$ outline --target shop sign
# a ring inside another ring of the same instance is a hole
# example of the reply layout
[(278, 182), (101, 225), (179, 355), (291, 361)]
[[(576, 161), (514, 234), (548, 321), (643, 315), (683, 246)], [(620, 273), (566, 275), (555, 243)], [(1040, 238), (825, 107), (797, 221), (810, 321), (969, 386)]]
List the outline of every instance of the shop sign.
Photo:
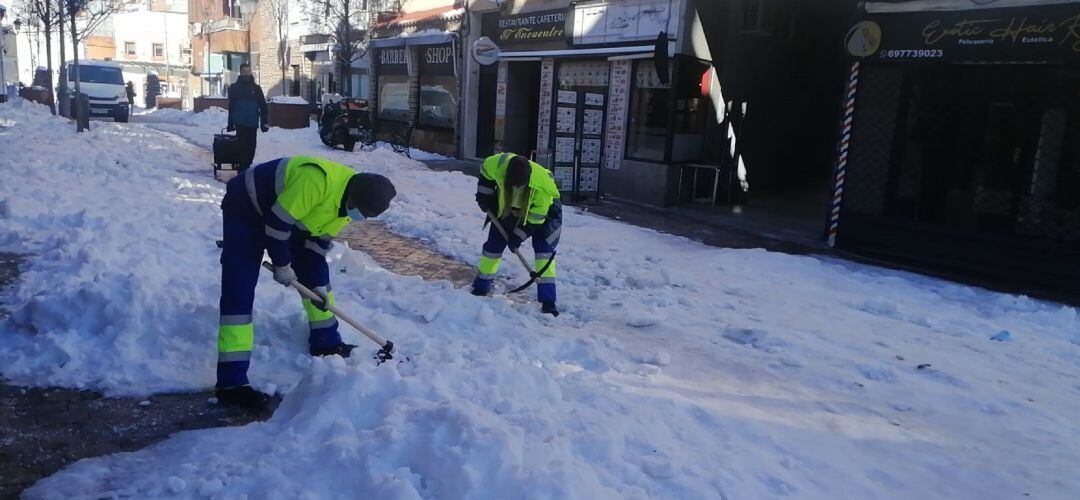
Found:
[(420, 47), (420, 68), (421, 74), (428, 75), (451, 76), (455, 75), (455, 60), (453, 52), (453, 46), (450, 42), (445, 44), (425, 46)]
[(506, 44), (515, 44), (565, 40), (566, 9), (557, 9), (507, 16), (499, 18), (496, 35), (496, 42)]
[(874, 15), (852, 27), (845, 38), (846, 52), (856, 57), (886, 61), (1031, 62), (1080, 61), (1080, 6), (1072, 3), (1037, 7), (988, 9), (944, 12), (923, 12)]
[(400, 75), (408, 75), (408, 48), (403, 46), (401, 47), (379, 49), (377, 58), (378, 68), (378, 73), (389, 75), (395, 74)]
[(500, 50), (498, 46), (488, 37), (481, 37), (473, 43), (472, 51), (473, 57), (479, 64), (487, 66), (495, 63), (499, 60)]

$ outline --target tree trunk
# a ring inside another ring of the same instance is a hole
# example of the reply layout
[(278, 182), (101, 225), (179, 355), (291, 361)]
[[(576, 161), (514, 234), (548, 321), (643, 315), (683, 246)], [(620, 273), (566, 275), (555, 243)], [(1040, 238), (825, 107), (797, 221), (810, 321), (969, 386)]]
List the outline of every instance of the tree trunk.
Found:
[(287, 41), (281, 26), (279, 24), (278, 37), (279, 40), (278, 55), (279, 68), (281, 72), (281, 76), (282, 96), (288, 96), (289, 92), (286, 87), (286, 73)]
[(45, 2), (45, 17), (47, 20), (43, 22), (46, 38), (47, 67), (49, 76), (49, 84), (47, 91), (51, 97), (50, 101), (50, 110), (53, 116), (57, 114), (56, 105), (57, 100), (55, 87), (53, 84), (54, 67), (52, 57), (52, 45), (51, 41), (52, 27), (51, 18), (52, 14), (51, 9), (51, 2)]
[[(342, 54), (351, 54), (352, 49), (351, 44), (351, 33), (352, 29), (351, 18), (351, 0), (344, 0), (344, 9), (345, 23), (343, 41), (341, 49), (343, 50)], [(340, 57), (341, 60), (340, 85), (342, 89), (342, 95), (351, 96), (351, 79), (349, 76), (349, 69), (350, 61), (348, 61), (349, 57)]]
[(69, 12), (69, 16), (71, 24), (71, 31), (74, 75), (72, 79), (75, 86), (75, 112), (72, 113), (75, 118), (77, 132), (84, 132), (84, 120), (89, 120), (85, 115), (90, 111), (84, 108), (81, 96), (80, 81), (80, 72), (77, 45), (78, 42), (76, 24), (76, 12)]
[(66, 117), (71, 117), (70, 108), (70, 99), (68, 98), (67, 75), (67, 69), (64, 38), (65, 33), (64, 28), (64, 2), (58, 2), (58, 8), (59, 46), (60, 68), (58, 74), (59, 79), (57, 97), (60, 114)]

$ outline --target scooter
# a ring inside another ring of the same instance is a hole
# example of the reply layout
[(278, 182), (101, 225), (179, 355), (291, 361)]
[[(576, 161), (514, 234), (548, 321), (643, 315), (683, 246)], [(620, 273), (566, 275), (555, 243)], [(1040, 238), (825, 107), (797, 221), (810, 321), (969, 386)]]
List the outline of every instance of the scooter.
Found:
[(376, 141), (375, 134), (371, 127), (368, 105), (366, 99), (343, 97), (327, 93), (323, 98), (323, 103), (320, 109), (318, 133), (322, 142), (327, 146), (334, 147), (341, 145), (345, 151), (353, 152), (357, 143), (361, 144), (361, 150), (374, 150)]

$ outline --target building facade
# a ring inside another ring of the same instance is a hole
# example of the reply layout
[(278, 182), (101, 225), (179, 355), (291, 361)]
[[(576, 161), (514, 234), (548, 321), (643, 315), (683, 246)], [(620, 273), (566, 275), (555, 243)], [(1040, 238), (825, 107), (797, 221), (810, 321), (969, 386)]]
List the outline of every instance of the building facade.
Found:
[(192, 75), (198, 79), (198, 90), (193, 94), (207, 96), (223, 96), (229, 86), (238, 77), (240, 64), (250, 63), (250, 41), (249, 24), (256, 7), (256, 0), (188, 0), (188, 18), (192, 57)]
[(84, 58), (96, 60), (114, 60), (122, 65), (125, 81), (131, 81), (136, 92), (136, 104), (144, 104), (144, 86), (147, 76), (152, 72), (159, 75), (162, 85), (162, 95), (168, 97), (189, 97), (188, 81), (192, 62), (190, 39), (188, 35), (187, 2), (168, 2), (159, 0), (145, 4), (135, 5), (122, 12), (117, 12), (100, 24), (86, 40)]
[(834, 206), (829, 228), (831, 240), (842, 248), (1003, 278), (1020, 285), (1080, 293), (1080, 93), (1080, 1), (1051, 2), (1004, 0), (988, 5), (967, 0), (944, 0), (932, 11), (922, 3), (869, 2), (863, 15), (851, 28), (845, 42), (850, 57), (849, 102), (842, 153), (836, 175)]
[(421, 149), (449, 156), (459, 156), (462, 93), (461, 77), (464, 67), (461, 39), (465, 12), (463, 2), (444, 0), (413, 0), (403, 3), (399, 12), (385, 15), (372, 26), (372, 35), (368, 49), (371, 70), (370, 99), (377, 120), (409, 130), (412, 144)]
[(708, 80), (711, 57), (691, 0), (558, 1), (496, 2), (476, 0), (470, 6), (470, 30), (467, 42), (465, 123), (462, 155), (479, 158), (504, 150), (529, 155), (553, 170), (557, 183), (569, 200), (597, 199), (604, 193), (664, 206), (676, 188), (678, 164), (702, 161), (707, 154), (708, 135), (715, 132), (717, 111), (701, 82)]

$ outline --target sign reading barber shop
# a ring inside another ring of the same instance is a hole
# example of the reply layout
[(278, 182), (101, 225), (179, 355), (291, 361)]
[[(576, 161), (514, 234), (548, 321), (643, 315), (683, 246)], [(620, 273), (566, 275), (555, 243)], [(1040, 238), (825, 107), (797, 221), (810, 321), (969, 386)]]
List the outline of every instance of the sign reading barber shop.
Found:
[(541, 11), (502, 17), (499, 18), (495, 38), (496, 43), (509, 44), (539, 42), (565, 40), (566, 11), (562, 9)]
[(879, 14), (862, 21), (851, 28), (845, 40), (845, 45), (849, 54), (871, 60), (896, 61), (1024, 62), (1080, 62), (1080, 5), (1074, 4), (1051, 5), (977, 10)]
[(408, 49), (405, 47), (395, 47), (393, 48), (387, 48), (379, 49), (377, 60), (379, 74), (391, 74), (408, 75)]
[(420, 68), (421, 74), (430, 75), (438, 75), (453, 76), (455, 73), (454, 69), (455, 63), (452, 43), (445, 43), (447, 44), (424, 46), (420, 47)]

